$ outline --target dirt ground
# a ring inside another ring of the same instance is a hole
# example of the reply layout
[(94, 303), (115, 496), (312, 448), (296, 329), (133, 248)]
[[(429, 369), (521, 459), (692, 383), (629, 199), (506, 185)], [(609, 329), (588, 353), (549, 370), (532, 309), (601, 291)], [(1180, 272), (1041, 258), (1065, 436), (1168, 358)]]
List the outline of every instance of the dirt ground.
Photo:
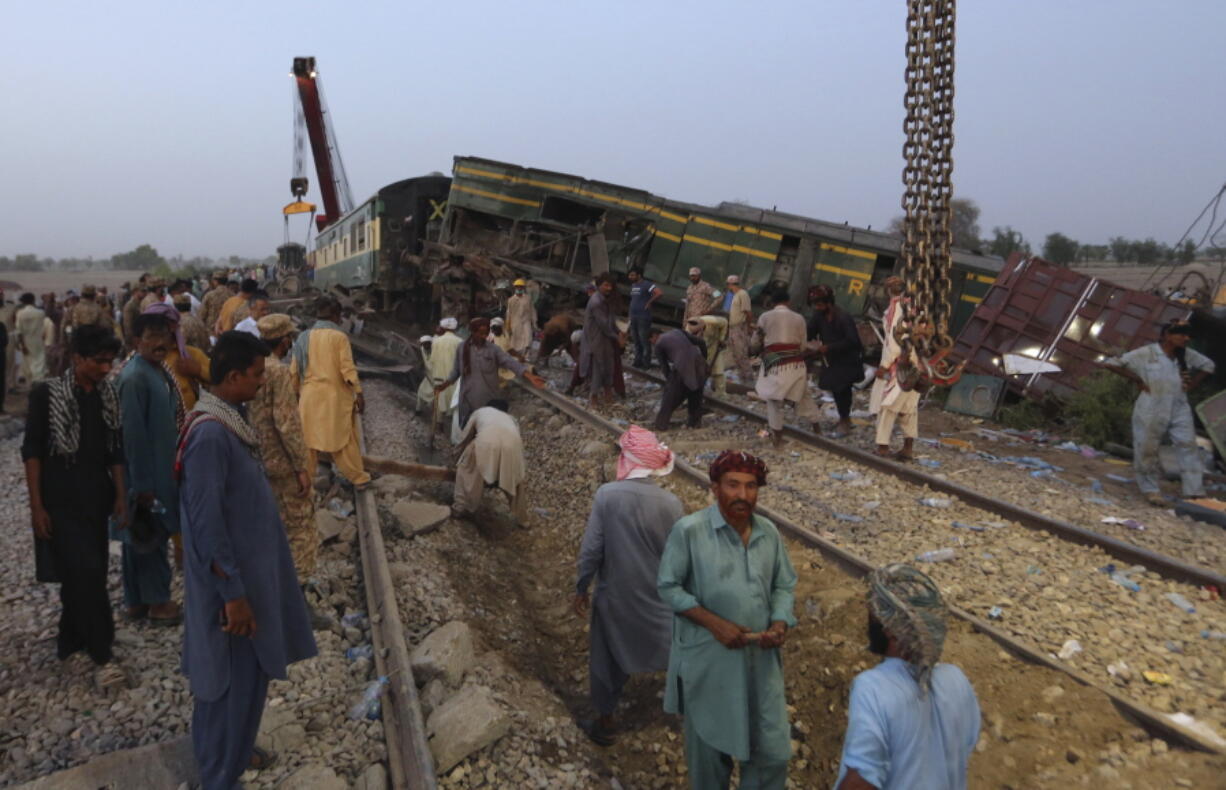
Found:
[[(577, 426), (548, 431), (536, 405), (521, 395), (513, 408), (523, 427), (530, 472), (532, 528), (516, 530), (505, 519), (505, 508), (491, 496), (476, 522), (448, 522), (452, 534), (440, 547), (447, 575), (484, 647), (496, 653), (528, 687), (544, 688), (549, 696), (520, 694), (513, 698), (534, 720), (557, 716), (559, 703), (570, 716), (591, 716), (586, 700), (587, 626), (569, 610), (575, 560), (593, 489), (607, 476), (606, 461), (559, 451), (559, 442), (570, 448), (608, 438)], [(1105, 697), (1055, 672), (1014, 659), (991, 641), (960, 623), (952, 625), (944, 659), (960, 666), (975, 685), (983, 712), (982, 737), (970, 767), (969, 787), (1037, 788), (1105, 781), (1112, 787), (1215, 787), (1226, 770), (1226, 760), (1168, 747), (1122, 718)], [(830, 787), (837, 771), (852, 678), (878, 660), (864, 649), (865, 609), (861, 584), (839, 572), (811, 550), (793, 544), (790, 551), (800, 577), (795, 608), (801, 622), (783, 651), (795, 740), (790, 787), (817, 788)], [(538, 745), (540, 759), (584, 763), (595, 777), (616, 777), (625, 788), (678, 788), (687, 786), (678, 720), (661, 713), (662, 676), (633, 678), (618, 715), (622, 734), (616, 745), (606, 750), (581, 742), (579, 752), (560, 753), (549, 740)], [(691, 511), (707, 504), (706, 493), (678, 479), (667, 483)]]

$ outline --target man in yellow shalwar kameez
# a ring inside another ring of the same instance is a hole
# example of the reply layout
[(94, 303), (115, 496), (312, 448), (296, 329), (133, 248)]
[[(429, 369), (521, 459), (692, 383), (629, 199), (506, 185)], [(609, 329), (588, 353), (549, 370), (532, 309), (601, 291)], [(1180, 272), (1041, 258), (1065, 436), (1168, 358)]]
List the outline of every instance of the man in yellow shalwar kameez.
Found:
[(324, 296), (319, 299), (316, 323), (296, 339), (291, 351), (292, 358), (291, 369), (301, 383), (299, 407), (305, 441), (312, 455), (311, 471), (318, 453), (329, 453), (342, 475), (360, 490), (369, 484), (371, 477), (364, 469), (357, 435), (357, 415), (364, 410), (364, 400), (348, 336), (340, 329), (341, 305), (334, 297)]

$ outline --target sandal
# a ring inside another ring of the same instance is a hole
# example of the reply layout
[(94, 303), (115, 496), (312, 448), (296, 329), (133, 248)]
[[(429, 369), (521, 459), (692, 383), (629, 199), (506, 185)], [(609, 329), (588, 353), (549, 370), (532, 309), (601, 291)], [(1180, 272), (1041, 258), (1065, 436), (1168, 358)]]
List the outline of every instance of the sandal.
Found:
[(272, 766), (277, 762), (278, 756), (275, 752), (271, 752), (258, 746), (253, 746), (251, 757), (249, 761), (248, 770), (262, 771)]
[(183, 613), (181, 607), (176, 606), (174, 613), (168, 616), (155, 616), (150, 608), (148, 618), (149, 624), (160, 627), (166, 627), (175, 626), (181, 623), (183, 619)]
[(148, 605), (138, 605), (125, 608), (124, 618), (129, 621), (137, 621), (145, 619), (148, 615), (149, 609)]
[(592, 742), (601, 747), (608, 747), (616, 744), (616, 738), (613, 733), (603, 729), (595, 720), (581, 719), (576, 722), (578, 727), (586, 734)]
[(100, 666), (95, 670), (94, 679), (96, 690), (102, 694), (113, 689), (128, 688), (133, 688), (132, 681), (128, 674), (114, 659)]

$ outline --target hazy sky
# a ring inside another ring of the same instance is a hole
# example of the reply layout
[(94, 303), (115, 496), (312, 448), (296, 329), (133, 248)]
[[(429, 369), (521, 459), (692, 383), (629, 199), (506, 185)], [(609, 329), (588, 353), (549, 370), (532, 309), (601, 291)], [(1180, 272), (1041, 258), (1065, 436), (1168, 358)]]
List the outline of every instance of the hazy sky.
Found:
[[(830, 220), (881, 227), (899, 213), (905, 5), (901, 0), (809, 0), (805, 2), (399, 2), (48, 2), (6, 3), (0, 49), (0, 252), (102, 257), (149, 242), (165, 255), (269, 255), (284, 238), (280, 208), (290, 201), (292, 56), (315, 54), (355, 196), (359, 201), (390, 181), (451, 167), (452, 155), (476, 155), (616, 182), (704, 204), (733, 199)], [(1226, 95), (1221, 38), (1226, 18), (1223, 0), (1028, 0), (962, 0), (957, 29), (955, 192), (982, 205), (982, 228), (1012, 223), (1034, 243), (1055, 229), (1088, 243), (1118, 234), (1173, 242), (1226, 178)]]

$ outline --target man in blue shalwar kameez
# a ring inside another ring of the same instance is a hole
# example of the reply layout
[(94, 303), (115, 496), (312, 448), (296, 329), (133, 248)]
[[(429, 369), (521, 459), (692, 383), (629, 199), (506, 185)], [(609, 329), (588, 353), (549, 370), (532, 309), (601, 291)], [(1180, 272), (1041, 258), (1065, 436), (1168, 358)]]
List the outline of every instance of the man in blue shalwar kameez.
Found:
[(157, 515), (158, 526), (149, 545), (135, 545), (131, 529), (119, 530), (114, 536), (123, 542), (121, 558), (124, 596), (128, 617), (135, 619), (147, 617), (154, 624), (175, 625), (181, 621), (180, 609), (171, 599), (171, 569), (167, 553), (168, 539), (179, 532), (178, 490), (173, 477), (174, 457), (182, 409), (178, 386), (165, 363), (168, 352), (175, 340), (169, 323), (163, 315), (143, 313), (134, 318), (132, 329), (137, 353), (127, 361), (118, 378), (127, 485), (134, 511), (156, 509), (155, 501), (165, 510)]
[(285, 679), (288, 665), (316, 655), (316, 647), (275, 498), (260, 462), (258, 432), (246, 421), (241, 405), (252, 399), (263, 382), (266, 346), (251, 334), (229, 331), (220, 337), (211, 355), (211, 392), (204, 393), (187, 422), (179, 451), (184, 557), (186, 614), (183, 665), (195, 702), (190, 730), (203, 790), (232, 790), (245, 768), (270, 765), (271, 755), (255, 753), (255, 743), (270, 678)]
[(936, 584), (927, 575), (909, 565), (895, 563), (876, 569), (869, 577), (869, 650), (885, 657), (878, 666), (860, 673), (854, 680), (850, 694), (848, 724), (836, 787), (840, 790), (966, 790), (967, 766), (979, 735), (980, 709), (971, 683), (957, 666), (939, 662), (946, 633), (946, 609)]
[(674, 612), (671, 650), (664, 704), (665, 711), (684, 715), (685, 750), (691, 788), (698, 790), (728, 789), (734, 759), (740, 762), (741, 790), (784, 790), (791, 750), (780, 648), (795, 620), (792, 613), (796, 575), (776, 526), (755, 512), (758, 488), (766, 482), (767, 467), (760, 459), (746, 453), (727, 450), (714, 461), (709, 472), (716, 504), (678, 520), (671, 530), (659, 567), (658, 590), (661, 598)]

